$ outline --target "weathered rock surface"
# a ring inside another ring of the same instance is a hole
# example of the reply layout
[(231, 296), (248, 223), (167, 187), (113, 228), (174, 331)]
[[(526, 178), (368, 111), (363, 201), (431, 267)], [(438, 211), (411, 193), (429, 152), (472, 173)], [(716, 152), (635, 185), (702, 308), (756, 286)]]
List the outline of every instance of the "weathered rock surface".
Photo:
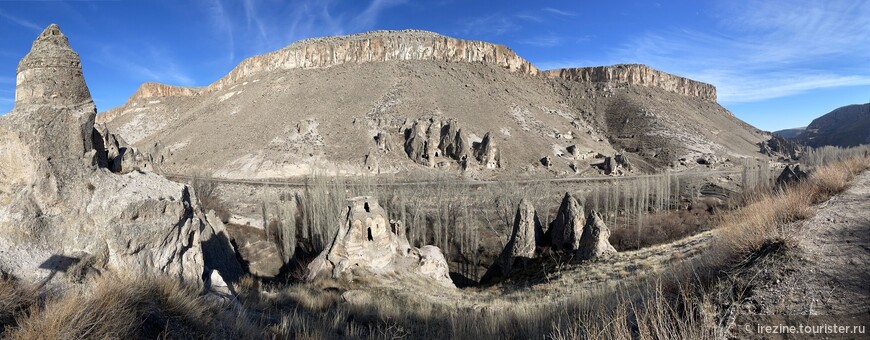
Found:
[(615, 249), (609, 242), (610, 232), (599, 213), (593, 210), (589, 214), (586, 219), (586, 223), (584, 227), (577, 252), (575, 254), (575, 258), (582, 260), (586, 260), (600, 258), (605, 258), (613, 255), (617, 253)]
[(787, 165), (776, 179), (776, 185), (781, 186), (793, 183), (796, 183), (804, 179), (808, 176), (807, 173), (801, 170), (800, 165)]
[(635, 85), (660, 88), (666, 91), (710, 101), (716, 102), (716, 88), (712, 85), (692, 80), (653, 69), (645, 65), (637, 64), (618, 64), (620, 65), (579, 68), (555, 69), (542, 72), (546, 77), (555, 78), (561, 78), (580, 82), (599, 83), (606, 83), (614, 85)]
[[(410, 128), (405, 130), (405, 150), (407, 155), (418, 164), (435, 167), (447, 160), (457, 163), (464, 170), (468, 165), (467, 159), (470, 152), (474, 151), (476, 156), (480, 157), (479, 162), (487, 168), (492, 169), (500, 167), (500, 155), (495, 147), (488, 134), (484, 137), (485, 144), (482, 142), (475, 146), (471, 145), (456, 120), (442, 121), (436, 118), (428, 118), (414, 121)], [(472, 147), (477, 147), (472, 151)]]
[(331, 245), (309, 264), (306, 280), (314, 281), (326, 278), (331, 278), (348, 281), (352, 281), (362, 278), (387, 282), (399, 280), (406, 276), (413, 276), (434, 282), (444, 286), (454, 287), (447, 270), (447, 263), (439, 248), (432, 246), (426, 246), (420, 249), (410, 246), (405, 234), (404, 226), (398, 221), (388, 221), (386, 211), (372, 197), (358, 197), (348, 200), (348, 205), (341, 213), (347, 218), (339, 228)]
[(464, 40), (447, 37), (431, 32), (416, 30), (376, 31), (339, 37), (314, 38), (298, 41), (278, 51), (246, 59), (226, 76), (210, 86), (207, 91), (217, 90), (227, 87), (255, 74), (266, 73), (281, 69), (308, 69), (323, 68), (343, 64), (358, 64), (393, 61), (424, 60), (455, 62), (480, 62), (493, 64), (511, 71), (525, 74), (534, 75), (539, 73), (538, 69), (506, 47), (481, 41)]
[(201, 240), (204, 264), (206, 271), (219, 269), (221, 277), (227, 281), (232, 282), (236, 282), (245, 274), (243, 269), (236, 256), (237, 252), (230, 240), (230, 236), (224, 224), (214, 211), (210, 210), (206, 215), (207, 223), (202, 231)]
[(758, 144), (761, 153), (773, 157), (779, 157), (780, 159), (791, 160), (796, 160), (803, 154), (802, 146), (798, 143), (775, 134), (773, 134), (770, 139), (759, 143)]
[(491, 283), (501, 278), (508, 277), (518, 270), (525, 267), (530, 259), (534, 258), (537, 250), (539, 246), (543, 245), (544, 237), (541, 224), (536, 211), (532, 205), (524, 199), (518, 205), (511, 236), (500, 255), (487, 271), (481, 279), (481, 283)]
[(566, 251), (574, 251), (579, 249), (580, 241), (586, 220), (583, 207), (580, 204), (571, 194), (566, 192), (561, 203), (555, 218), (549, 225), (545, 238), (555, 250)]
[(501, 155), (500, 150), (497, 146), (490, 133), (488, 131), (484, 136), (481, 142), (476, 147), (474, 151), (475, 158), (484, 166), (488, 169), (495, 169), (501, 167)]
[(127, 273), (163, 273), (194, 283), (202, 283), (203, 261), (200, 239), (204, 222), (195, 216), (197, 201), (187, 187), (150, 173), (115, 174), (100, 166), (98, 152), (94, 146), (94, 118), (96, 110), (82, 75), (79, 58), (57, 26), (51, 25), (36, 38), (32, 49), (19, 65), (16, 89), (16, 102), (13, 111), (0, 118), (0, 210), (0, 269), (31, 281), (51, 282), (57, 272), (64, 272), (87, 256), (99, 270)]

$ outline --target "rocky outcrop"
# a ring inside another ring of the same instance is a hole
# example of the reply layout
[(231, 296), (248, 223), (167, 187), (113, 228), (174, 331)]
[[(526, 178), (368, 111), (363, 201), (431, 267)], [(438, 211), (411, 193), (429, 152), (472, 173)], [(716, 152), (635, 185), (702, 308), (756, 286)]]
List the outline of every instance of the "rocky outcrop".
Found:
[[(455, 161), (464, 170), (468, 165), (468, 156), (472, 147), (456, 120), (442, 121), (436, 118), (425, 118), (414, 121), (410, 128), (405, 130), (405, 150), (408, 157), (417, 163), (425, 166), (434, 167), (444, 164), (445, 160)], [(500, 166), (497, 151), (493, 151), (495, 143), (487, 142), (490, 149), (483, 152), (489, 152), (493, 155), (483, 155), (490, 158), (495, 157), (493, 168)], [(485, 166), (487, 163), (480, 162)], [(488, 141), (488, 137), (483, 138)]]
[(129, 97), (127, 103), (123, 106), (114, 108), (104, 112), (96, 117), (96, 121), (100, 123), (108, 122), (117, 117), (124, 114), (130, 104), (149, 100), (150, 99), (158, 99), (170, 97), (190, 97), (198, 95), (202, 92), (202, 88), (196, 88), (170, 85), (153, 82), (146, 82), (141, 85), (134, 94)]
[(773, 157), (777, 157), (784, 160), (794, 160), (799, 159), (803, 152), (802, 146), (798, 143), (775, 134), (773, 134), (769, 140), (758, 143), (759, 148), (761, 153)]
[(96, 124), (94, 130), (93, 135), (94, 147), (96, 151), (97, 163), (115, 173), (123, 174), (135, 171), (146, 171), (153, 172), (162, 162), (162, 158), (156, 158), (150, 153), (141, 152), (129, 145), (117, 134), (110, 133), (104, 124)]
[(604, 258), (611, 256), (617, 253), (615, 249), (609, 242), (610, 232), (599, 213), (593, 210), (589, 214), (586, 219), (586, 223), (583, 229), (583, 233), (580, 240), (577, 252), (575, 254), (575, 258), (581, 260)]
[(479, 163), (488, 169), (496, 169), (501, 167), (501, 156), (500, 151), (497, 146), (490, 133), (488, 131), (484, 136), (481, 142), (474, 146), (474, 155)]
[(545, 238), (554, 249), (560, 251), (574, 251), (579, 249), (580, 240), (583, 233), (586, 220), (583, 207), (579, 203), (571, 194), (566, 192), (561, 203), (555, 218), (549, 225)]
[(800, 165), (787, 165), (776, 179), (776, 186), (783, 186), (789, 184), (796, 183), (804, 179), (808, 176), (807, 173), (801, 170)]
[(0, 269), (29, 280), (55, 283), (57, 276), (79, 262), (93, 266), (95, 270), (132, 274), (164, 274), (194, 283), (202, 283), (203, 257), (200, 241), (205, 221), (197, 217), (197, 200), (188, 188), (151, 173), (115, 174), (102, 167), (95, 145), (103, 137), (95, 138), (94, 121), (96, 110), (82, 75), (79, 59), (58, 27), (52, 24), (37, 37), (32, 49), (19, 65), (16, 89), (16, 102), (13, 111), (0, 118), (0, 194)]
[(580, 82), (595, 83), (603, 83), (615, 86), (633, 85), (659, 88), (666, 91), (714, 102), (716, 101), (716, 88), (712, 85), (692, 80), (653, 69), (645, 65), (637, 64), (618, 64), (620, 65), (577, 68), (555, 69), (542, 72), (547, 78), (557, 78)]
[(249, 78), (253, 75), (272, 72), (277, 70), (325, 68), (343, 64), (358, 64), (410, 60), (473, 63), (479, 62), (491, 64), (514, 72), (537, 76), (538, 69), (505, 46), (479, 41), (462, 40), (444, 36), (431, 32), (416, 30), (403, 30), (401, 31), (375, 31), (345, 36), (308, 39), (296, 42), (280, 50), (244, 60), (226, 76), (209, 86), (206, 91), (219, 90)]
[(332, 242), (308, 267), (307, 281), (314, 281), (327, 278), (332, 278), (349, 282), (362, 278), (369, 282), (377, 281), (388, 282), (399, 280), (408, 275), (438, 283), (444, 286), (454, 287), (448, 272), (447, 263), (439, 248), (432, 246), (425, 246), (419, 249), (410, 246), (405, 233), (405, 229), (400, 221), (388, 221), (386, 211), (372, 197), (356, 197), (348, 201), (348, 206), (342, 210), (342, 216), (346, 217), (344, 223), (339, 228)]
[(509, 277), (519, 269), (525, 268), (529, 260), (535, 257), (538, 247), (543, 245), (544, 237), (541, 224), (534, 208), (529, 202), (524, 199), (518, 205), (511, 236), (500, 255), (487, 271), (481, 279), (481, 283), (486, 284), (495, 282), (503, 278)]

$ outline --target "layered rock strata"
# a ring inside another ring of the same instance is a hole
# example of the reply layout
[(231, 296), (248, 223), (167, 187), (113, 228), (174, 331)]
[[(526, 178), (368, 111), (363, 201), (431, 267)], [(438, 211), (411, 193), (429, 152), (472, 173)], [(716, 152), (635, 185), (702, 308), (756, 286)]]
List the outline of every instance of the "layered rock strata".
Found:
[(683, 95), (694, 97), (708, 101), (715, 102), (717, 98), (715, 86), (653, 69), (645, 65), (639, 64), (618, 64), (620, 65), (558, 69), (543, 71), (543, 75), (549, 78), (558, 78), (580, 82), (609, 84), (618, 86), (625, 85), (634, 85), (659, 88), (663, 90)]

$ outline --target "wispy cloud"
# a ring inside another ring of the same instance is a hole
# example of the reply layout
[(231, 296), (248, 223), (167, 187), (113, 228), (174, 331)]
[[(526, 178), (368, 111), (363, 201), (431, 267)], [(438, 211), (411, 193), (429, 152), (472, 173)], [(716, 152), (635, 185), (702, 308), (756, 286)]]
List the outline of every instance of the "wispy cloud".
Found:
[(44, 28), (32, 22), (12, 15), (4, 11), (0, 10), (0, 17), (14, 24), (33, 30), (38, 31), (42, 31)]
[(714, 84), (718, 89), (720, 101), (726, 103), (749, 102), (797, 94), (813, 89), (870, 84), (870, 70), (865, 67), (870, 58), (870, 2), (763, 2), (746, 1), (742, 2), (729, 2), (717, 11), (722, 14), (714, 33), (689, 30), (648, 32), (616, 49), (613, 58), (619, 62), (642, 62), (663, 70)]
[(542, 9), (542, 11), (562, 16), (567, 16), (571, 17), (576, 16), (576, 13), (559, 9), (547, 7)]
[(236, 56), (247, 56), (264, 53), (283, 47), (296, 40), (319, 36), (345, 34), (374, 28), (383, 12), (395, 6), (405, 3), (407, 0), (373, 0), (365, 4), (363, 8), (355, 11), (349, 6), (339, 6), (332, 0), (305, 0), (295, 1), (285, 6), (265, 6), (260, 2), (253, 0), (234, 1), (224, 0), (208, 0), (204, 4), (208, 8), (214, 27), (214, 35), (225, 42), (227, 51), (227, 59), (237, 63)]
[(566, 40), (562, 37), (557, 35), (550, 34), (526, 39), (522, 39), (518, 41), (519, 43), (538, 47), (554, 47), (561, 44)]
[(465, 22), (462, 30), (464, 34), (481, 35), (501, 35), (510, 32), (519, 30), (522, 26), (515, 22), (514, 17), (496, 14), (478, 18)]
[(172, 58), (170, 54), (163, 49), (153, 46), (146, 45), (140, 50), (132, 51), (111, 46), (105, 46), (101, 52), (101, 60), (113, 67), (119, 69), (141, 81), (152, 81), (176, 85), (191, 86), (196, 84), (195, 80)]

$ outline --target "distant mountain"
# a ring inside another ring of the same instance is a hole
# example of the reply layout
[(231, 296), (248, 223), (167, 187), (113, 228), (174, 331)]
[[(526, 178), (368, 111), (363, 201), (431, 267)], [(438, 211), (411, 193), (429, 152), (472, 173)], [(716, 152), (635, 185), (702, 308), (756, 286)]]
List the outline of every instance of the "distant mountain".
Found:
[(783, 129), (785, 130), (774, 131), (773, 133), (787, 139), (793, 139), (797, 137), (806, 130), (806, 127), (798, 127), (800, 128)]
[(844, 106), (836, 109), (812, 121), (805, 131), (797, 136), (796, 140), (806, 145), (816, 147), (828, 145), (845, 147), (854, 146), (862, 144), (870, 144), (870, 103)]

